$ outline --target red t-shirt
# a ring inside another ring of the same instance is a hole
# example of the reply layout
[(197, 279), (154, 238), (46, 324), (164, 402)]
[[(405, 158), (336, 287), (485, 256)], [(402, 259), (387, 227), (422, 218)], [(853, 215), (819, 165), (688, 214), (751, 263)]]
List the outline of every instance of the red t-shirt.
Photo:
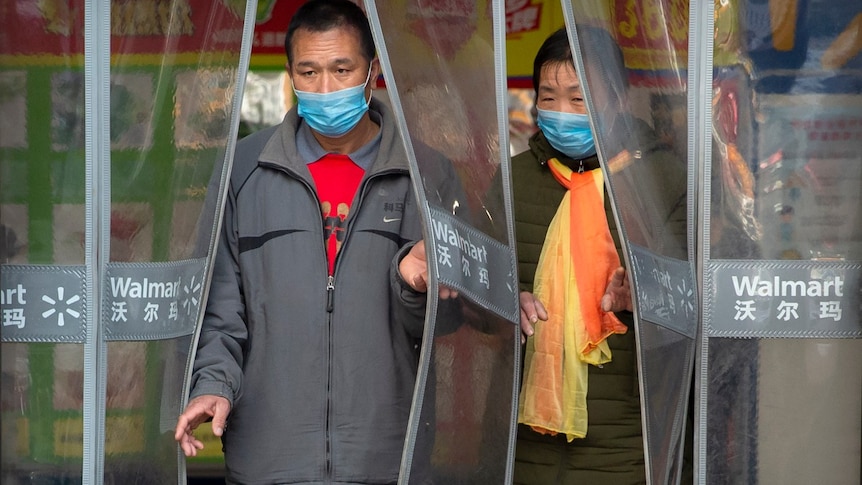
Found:
[(317, 161), (307, 165), (310, 171), (315, 183), (320, 203), (324, 226), (324, 236), (327, 247), (327, 254), (329, 266), (329, 274), (333, 275), (336, 256), (344, 239), (346, 227), (346, 223), (354, 197), (365, 171), (351, 160), (347, 155), (337, 154), (327, 154)]

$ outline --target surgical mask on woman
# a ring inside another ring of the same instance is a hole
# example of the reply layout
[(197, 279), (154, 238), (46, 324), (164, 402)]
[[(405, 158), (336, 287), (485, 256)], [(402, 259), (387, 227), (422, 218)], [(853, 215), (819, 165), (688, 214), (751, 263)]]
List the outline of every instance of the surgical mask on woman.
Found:
[(313, 130), (327, 137), (340, 137), (352, 130), (367, 111), (370, 103), (370, 97), (365, 99), (365, 87), (370, 79), (371, 67), (370, 65), (365, 83), (356, 86), (326, 93), (318, 93), (298, 90), (291, 84), (298, 100), (298, 113)]
[(594, 140), (587, 115), (581, 114), (538, 109), (537, 123), (551, 146), (572, 159), (581, 159), (591, 156), (596, 153)]

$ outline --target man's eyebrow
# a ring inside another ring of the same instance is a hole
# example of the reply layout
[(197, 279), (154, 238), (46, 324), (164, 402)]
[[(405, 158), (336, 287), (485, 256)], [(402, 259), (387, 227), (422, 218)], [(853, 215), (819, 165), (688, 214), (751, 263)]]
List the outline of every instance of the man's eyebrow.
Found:
[(356, 60), (349, 58), (337, 58), (333, 60), (323, 63), (311, 60), (307, 60), (299, 61), (296, 64), (297, 67), (310, 67), (314, 68), (319, 67), (323, 65), (332, 66), (352, 66), (356, 64)]

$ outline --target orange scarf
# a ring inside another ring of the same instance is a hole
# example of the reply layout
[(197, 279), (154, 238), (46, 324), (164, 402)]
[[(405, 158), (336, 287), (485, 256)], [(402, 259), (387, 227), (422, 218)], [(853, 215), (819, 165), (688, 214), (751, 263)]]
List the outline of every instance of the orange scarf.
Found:
[(620, 266), (620, 261), (608, 227), (603, 200), (603, 176), (600, 168), (577, 174), (554, 158), (547, 162), (555, 178), (568, 189), (549, 227), (540, 257), (535, 279), (534, 294), (544, 305), (550, 318), (536, 323), (534, 336), (527, 340), (524, 376), (519, 407), (519, 421), (544, 434), (565, 433), (568, 441), (587, 436), (587, 412), (586, 405), (588, 364), (599, 365), (611, 361), (611, 351), (605, 339), (613, 333), (625, 333), (628, 329), (615, 315), (601, 310), (601, 301), (613, 271)]

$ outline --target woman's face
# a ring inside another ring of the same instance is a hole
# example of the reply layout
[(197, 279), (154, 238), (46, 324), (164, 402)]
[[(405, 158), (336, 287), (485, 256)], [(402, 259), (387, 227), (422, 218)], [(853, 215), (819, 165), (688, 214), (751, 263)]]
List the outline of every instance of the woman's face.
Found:
[(587, 114), (586, 106), (581, 89), (580, 81), (571, 63), (549, 63), (542, 66), (539, 78), (540, 80), (537, 92), (538, 96), (536, 104), (537, 108), (545, 110), (581, 114)]

